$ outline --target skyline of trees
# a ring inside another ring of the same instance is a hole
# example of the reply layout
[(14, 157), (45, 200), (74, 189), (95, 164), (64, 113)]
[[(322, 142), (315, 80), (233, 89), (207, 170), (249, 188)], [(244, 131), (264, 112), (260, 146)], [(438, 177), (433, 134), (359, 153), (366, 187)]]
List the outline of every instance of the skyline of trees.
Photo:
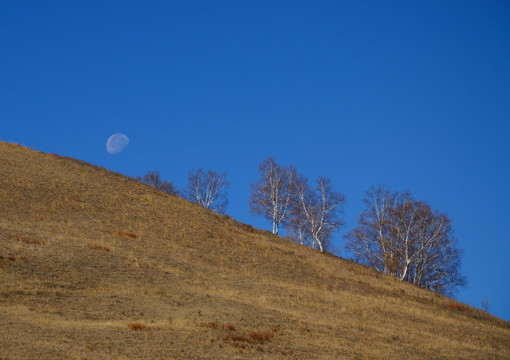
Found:
[[(439, 293), (448, 295), (467, 282), (460, 272), (462, 250), (458, 248), (449, 216), (434, 209), (424, 201), (414, 199), (409, 192), (391, 191), (387, 186), (379, 185), (369, 188), (363, 201), (365, 209), (360, 213), (357, 226), (343, 236), (345, 249), (354, 255), (353, 260), (371, 267), (383, 273)], [(299, 173), (294, 166), (282, 167), (271, 157), (267, 157), (259, 167), (259, 179), (251, 185), (251, 194), (249, 200), (250, 212), (271, 221), (273, 234), (279, 235), (282, 227), (289, 238), (296, 242), (326, 252), (334, 232), (345, 224), (341, 216), (346, 202), (345, 195), (334, 190), (329, 178), (320, 175), (315, 181), (315, 187), (310, 186), (308, 178)], [(189, 170), (187, 186), (181, 194), (172, 183), (162, 179), (158, 170), (150, 171), (138, 180), (168, 193), (181, 196), (204, 207), (223, 214), (229, 201), (227, 189), (230, 184), (226, 178), (227, 174), (200, 168)]]

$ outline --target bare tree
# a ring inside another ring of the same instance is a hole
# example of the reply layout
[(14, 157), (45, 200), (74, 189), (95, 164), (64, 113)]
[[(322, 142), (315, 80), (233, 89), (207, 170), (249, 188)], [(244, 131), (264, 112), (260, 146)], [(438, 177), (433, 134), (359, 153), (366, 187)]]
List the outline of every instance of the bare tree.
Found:
[(343, 207), (345, 203), (345, 196), (338, 192), (333, 191), (331, 183), (328, 178), (321, 176), (317, 179), (315, 190), (311, 189), (306, 178), (300, 175), (295, 177), (293, 182), (292, 211), (291, 219), (286, 223), (290, 233), (298, 236), (298, 241), (302, 243), (307, 239), (310, 241), (312, 247), (324, 252), (328, 244), (332, 233), (339, 227), (343, 225), (343, 220), (339, 218), (339, 214), (343, 212)]
[(298, 206), (294, 206), (300, 204), (293, 199), (291, 203), (291, 210), (288, 217), (285, 222), (284, 226), (287, 233), (290, 238), (294, 241), (302, 245), (308, 244), (312, 245), (313, 243), (310, 236), (310, 233), (308, 229), (308, 223), (305, 215), (303, 212), (302, 207)]
[(142, 177), (144, 178), (137, 177), (137, 181), (138, 180), (148, 185), (165, 192), (170, 194), (177, 195), (179, 194), (179, 192), (173, 183), (161, 179), (160, 170), (153, 170), (148, 172)]
[(205, 208), (213, 210), (219, 213), (224, 213), (225, 209), (228, 204), (228, 195), (226, 190), (230, 183), (226, 180), (227, 173), (218, 173), (212, 170), (204, 171), (201, 167), (197, 170), (193, 169), (188, 172), (188, 182), (186, 190), (186, 196), (190, 201), (198, 203)]
[(443, 294), (450, 293), (458, 286), (465, 284), (465, 278), (459, 274), (461, 250), (456, 247), (456, 242), (451, 226), (451, 220), (444, 214), (432, 210), (427, 203), (413, 199), (409, 193), (392, 192), (386, 187), (381, 185), (366, 192), (367, 196), (364, 200), (366, 208), (361, 214), (356, 228), (346, 235), (346, 249), (352, 251), (357, 261), (364, 263), (384, 273), (395, 276), (400, 279)]
[(488, 297), (486, 297), (481, 300), (481, 306), (482, 310), (488, 313), (489, 311), (489, 301)]
[(280, 225), (287, 219), (292, 189), (293, 179), (296, 172), (293, 167), (283, 168), (278, 165), (271, 156), (263, 161), (259, 168), (260, 179), (251, 186), (252, 190), (251, 196), (249, 201), (250, 205), (250, 211), (255, 214), (262, 215), (267, 219), (272, 221), (272, 230), (273, 234), (278, 235)]
[[(366, 193), (367, 197), (363, 201), (366, 207), (365, 211), (361, 213), (358, 222), (360, 225), (350, 232), (347, 236), (348, 239), (346, 248), (354, 253), (356, 260), (364, 263), (381, 272), (387, 274), (396, 275), (396, 244), (389, 235), (390, 228), (389, 215), (398, 199), (401, 195), (397, 193), (391, 193), (386, 187), (380, 186), (377, 188), (372, 188)], [(357, 241), (350, 241), (355, 238)], [(403, 199), (407, 196), (403, 194)]]
[(449, 294), (453, 292), (457, 286), (461, 286), (465, 284), (465, 279), (459, 272), (460, 266), (461, 250), (457, 248), (455, 239), (451, 225), (451, 220), (447, 215), (437, 211), (433, 211), (429, 205), (423, 202), (416, 202), (415, 206), (418, 210), (418, 220), (416, 221), (414, 246), (409, 250), (411, 265), (406, 268), (407, 274), (402, 274), (401, 278), (412, 283), (437, 292), (445, 294)]

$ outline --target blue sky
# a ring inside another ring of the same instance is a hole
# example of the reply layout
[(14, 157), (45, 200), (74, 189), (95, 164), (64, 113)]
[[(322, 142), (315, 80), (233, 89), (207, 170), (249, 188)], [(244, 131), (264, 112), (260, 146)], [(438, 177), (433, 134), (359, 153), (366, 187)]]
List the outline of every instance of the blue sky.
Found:
[[(0, 139), (40, 150), (78, 158), (130, 176), (142, 175), (148, 170), (159, 169), (164, 178), (183, 188), (189, 169), (201, 167), (227, 172), (231, 184), (227, 213), (241, 221), (270, 230), (271, 224), (248, 213), (249, 185), (257, 180), (257, 169), (262, 160), (271, 155), (282, 165), (294, 165), (312, 180), (320, 174), (330, 177), (335, 188), (346, 195), (345, 226), (335, 236), (334, 244), (346, 258), (341, 236), (353, 228), (362, 209), (362, 199), (369, 186), (383, 183), (395, 190), (405, 190), (451, 216), (459, 246), (465, 250), (462, 272), (468, 277), (468, 285), (458, 293), (458, 299), (479, 308), (484, 297), (489, 299), (489, 312), (510, 321), (510, 225), (510, 56), (510, 4), (504, 1), (355, 1), (184, 1), (180, 2), (88, 1), (1, 1), (0, 12)], [(108, 155), (104, 142), (114, 133), (125, 133), (131, 144), (121, 154)]]

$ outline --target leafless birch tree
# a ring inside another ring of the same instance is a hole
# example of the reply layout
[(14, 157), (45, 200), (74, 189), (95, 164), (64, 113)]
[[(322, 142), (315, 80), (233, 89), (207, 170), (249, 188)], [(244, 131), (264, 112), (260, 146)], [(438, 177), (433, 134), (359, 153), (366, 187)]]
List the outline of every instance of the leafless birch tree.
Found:
[(364, 201), (366, 208), (360, 216), (357, 227), (345, 236), (347, 249), (353, 252), (356, 260), (366, 264), (384, 273), (395, 276), (402, 281), (406, 281), (440, 293), (450, 293), (458, 286), (464, 284), (465, 278), (459, 274), (461, 250), (456, 247), (456, 242), (451, 226), (451, 220), (444, 214), (432, 210), (427, 203), (413, 199), (409, 193), (391, 192), (386, 186), (379, 186), (366, 192), (367, 196)]
[(251, 186), (252, 190), (250, 200), (250, 211), (255, 214), (264, 215), (265, 218), (272, 221), (272, 230), (273, 234), (278, 235), (280, 226), (286, 219), (288, 215), (292, 189), (293, 179), (295, 175), (295, 170), (293, 167), (281, 168), (271, 156), (263, 161), (259, 168), (260, 179)]
[(298, 241), (302, 243), (305, 238), (309, 240), (313, 248), (317, 248), (322, 252), (324, 252), (329, 242), (331, 235), (338, 227), (343, 225), (343, 221), (339, 218), (339, 214), (342, 213), (345, 202), (345, 196), (338, 192), (333, 191), (331, 183), (329, 179), (321, 176), (317, 179), (315, 190), (311, 189), (306, 178), (300, 175), (295, 177), (293, 189), (292, 204), (293, 209), (291, 218), (287, 225), (290, 232), (301, 237)]
[(313, 245), (308, 227), (308, 222), (304, 214), (301, 206), (294, 206), (300, 204), (293, 198), (291, 203), (292, 207), (288, 217), (285, 222), (285, 229), (289, 237), (294, 241), (302, 245), (308, 244)]
[(226, 190), (229, 185), (229, 183), (226, 178), (226, 173), (218, 173), (212, 170), (203, 171), (202, 167), (197, 170), (193, 169), (188, 172), (188, 181), (186, 191), (186, 198), (191, 201), (199, 204), (204, 207), (215, 211), (223, 214), (228, 203), (228, 196)]

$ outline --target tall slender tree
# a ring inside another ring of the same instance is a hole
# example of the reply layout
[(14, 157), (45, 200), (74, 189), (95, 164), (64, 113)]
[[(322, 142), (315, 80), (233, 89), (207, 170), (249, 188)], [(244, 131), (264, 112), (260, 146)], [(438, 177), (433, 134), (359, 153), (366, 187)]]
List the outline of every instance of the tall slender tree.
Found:
[(263, 161), (259, 168), (260, 179), (251, 186), (252, 190), (250, 200), (250, 211), (255, 214), (262, 215), (267, 219), (272, 221), (272, 230), (273, 234), (278, 235), (280, 226), (288, 217), (290, 200), (291, 200), (292, 186), (296, 171), (292, 166), (286, 168), (280, 167), (271, 156)]
[(307, 238), (310, 242), (312, 247), (324, 252), (328, 245), (332, 234), (336, 229), (344, 224), (343, 220), (339, 216), (343, 211), (343, 207), (346, 201), (344, 195), (333, 190), (330, 179), (320, 176), (316, 181), (316, 188), (311, 190), (306, 177), (300, 175), (295, 177), (294, 181), (292, 201), (292, 214), (291, 219), (287, 224), (288, 228), (291, 233), (299, 236), (298, 241), (302, 243)]

